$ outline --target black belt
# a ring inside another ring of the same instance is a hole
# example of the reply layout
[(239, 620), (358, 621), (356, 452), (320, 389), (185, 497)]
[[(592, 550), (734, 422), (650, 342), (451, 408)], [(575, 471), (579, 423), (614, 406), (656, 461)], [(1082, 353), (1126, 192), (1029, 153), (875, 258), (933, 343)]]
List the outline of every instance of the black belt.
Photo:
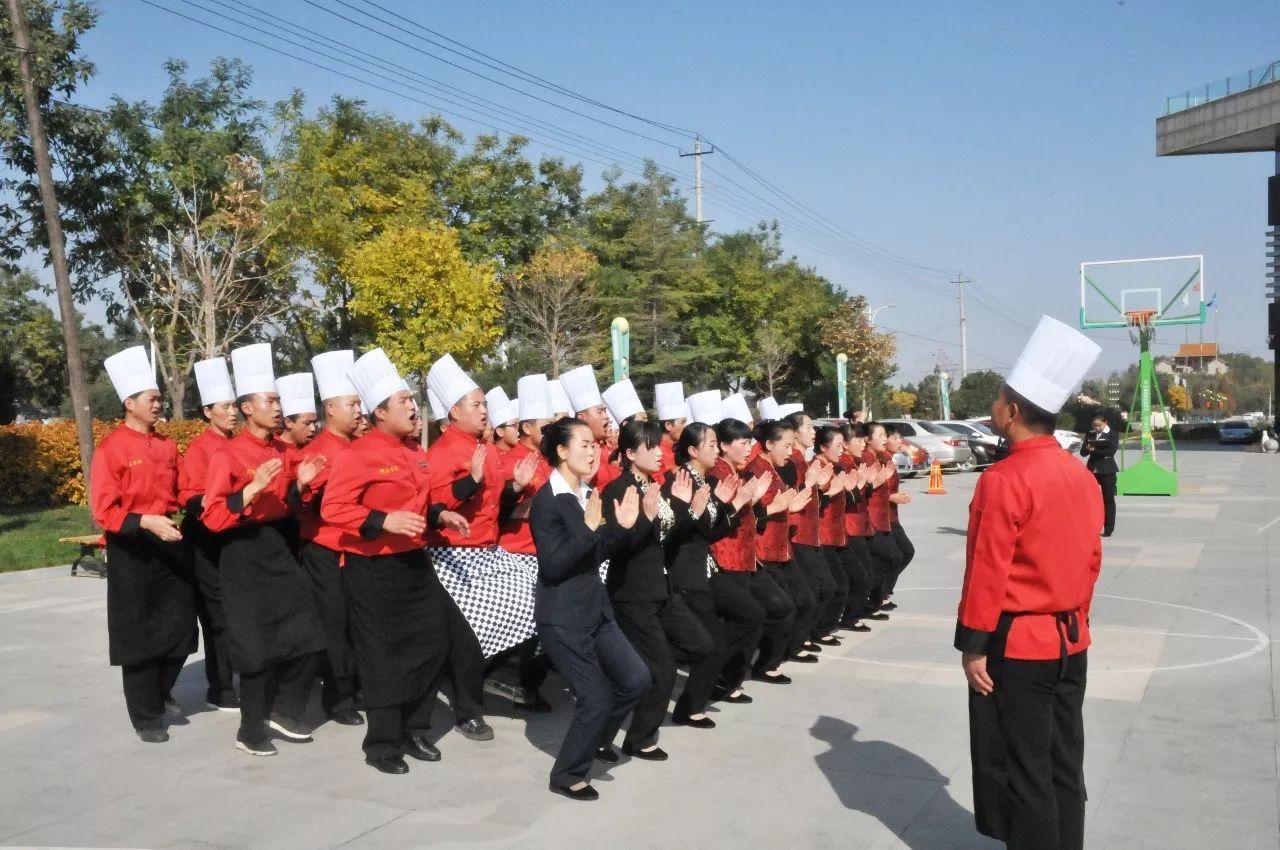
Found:
[(1069, 643), (1074, 644), (1080, 641), (1079, 617), (1078, 610), (1054, 612), (1002, 612), (995, 631), (1002, 656), (1007, 635), (1014, 619), (1026, 616), (1054, 616), (1059, 639), (1059, 680), (1066, 677), (1069, 654)]

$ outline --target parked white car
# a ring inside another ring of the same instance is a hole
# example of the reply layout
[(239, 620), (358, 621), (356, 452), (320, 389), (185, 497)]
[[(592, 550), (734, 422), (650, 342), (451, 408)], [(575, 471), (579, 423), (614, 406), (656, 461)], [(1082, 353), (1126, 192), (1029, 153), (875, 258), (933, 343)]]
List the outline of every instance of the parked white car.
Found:
[[(1053, 435), (1063, 449), (1074, 453), (1078, 451), (1083, 443), (1081, 436), (1075, 432), (1063, 429), (1058, 429), (1053, 432)], [(989, 431), (991, 430), (991, 423), (990, 416), (965, 420), (968, 424), (981, 425)]]

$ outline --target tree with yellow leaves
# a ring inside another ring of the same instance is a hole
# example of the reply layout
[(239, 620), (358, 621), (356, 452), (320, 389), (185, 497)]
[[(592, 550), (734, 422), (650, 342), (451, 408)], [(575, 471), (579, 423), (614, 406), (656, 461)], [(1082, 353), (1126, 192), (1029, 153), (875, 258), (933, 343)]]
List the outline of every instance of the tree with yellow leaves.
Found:
[(1191, 409), (1191, 401), (1187, 389), (1183, 386), (1174, 384), (1168, 388), (1167, 397), (1168, 406), (1176, 411), (1184, 412)]
[(468, 262), (463, 255), (456, 231), (437, 221), (420, 225), (392, 227), (351, 251), (342, 263), (342, 273), (352, 285), (351, 311), (372, 326), (376, 341), (403, 372), (417, 374), (424, 383), (428, 367), (446, 352), (465, 362), (490, 351), (500, 337), (503, 308), (500, 288), (492, 264)]
[(513, 335), (539, 354), (548, 365), (551, 378), (558, 378), (563, 364), (580, 357), (586, 338), (593, 332), (600, 333), (605, 323), (592, 280), (599, 266), (595, 256), (579, 246), (549, 243), (539, 249), (529, 261), (512, 275), (507, 297), (507, 309), (510, 316)]

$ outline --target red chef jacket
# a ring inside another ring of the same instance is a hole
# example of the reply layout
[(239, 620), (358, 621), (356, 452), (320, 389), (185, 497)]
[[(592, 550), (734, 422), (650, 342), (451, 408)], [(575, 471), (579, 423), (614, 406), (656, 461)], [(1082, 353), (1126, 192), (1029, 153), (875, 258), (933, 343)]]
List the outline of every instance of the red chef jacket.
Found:
[(674, 443), (664, 434), (659, 444), (660, 454), (660, 465), (654, 478), (661, 484), (666, 484), (668, 473), (673, 471), (676, 465), (674, 450)]
[[(755, 549), (757, 558), (763, 561), (778, 563), (786, 563), (791, 559), (792, 553), (790, 539), (790, 510), (765, 516), (763, 529), (756, 538)], [(757, 504), (762, 508), (767, 508), (778, 494), (790, 487), (782, 478), (767, 456), (762, 454), (749, 463), (747, 468), (757, 477), (769, 472), (772, 476), (771, 482), (764, 495)]]
[[(430, 475), (430, 504), (444, 504), (446, 510), (454, 511), (465, 517), (470, 525), (470, 537), (447, 527), (428, 530), (428, 545), (444, 547), (484, 547), (496, 545), (498, 538), (498, 517), (502, 490), (505, 483), (501, 469), (501, 458), (492, 445), (488, 443), (482, 481), (477, 485), (471, 477), (471, 460), (480, 439), (465, 432), (455, 425), (448, 428), (441, 437), (432, 444), (426, 454)], [(461, 497), (455, 491), (455, 482), (463, 481)]]
[(184, 506), (188, 505), (192, 499), (203, 496), (205, 492), (207, 473), (212, 456), (226, 446), (231, 439), (212, 427), (208, 427), (191, 441), (184, 452), (178, 479), (178, 501)]
[(90, 502), (94, 521), (106, 532), (130, 534), (139, 531), (141, 516), (150, 514), (171, 515), (178, 510), (179, 452), (173, 441), (155, 432), (143, 433), (122, 424), (109, 433), (96, 449), (92, 460)]
[[(819, 494), (815, 492), (812, 499), (800, 512), (790, 513), (790, 543), (816, 547), (821, 545), (819, 530), (820, 502)], [(801, 449), (795, 449), (790, 460), (796, 471), (797, 487), (803, 487), (810, 466)]]
[(549, 480), (552, 469), (540, 453), (520, 443), (503, 457), (502, 476), (504, 481), (513, 479), (515, 465), (530, 454), (537, 455), (538, 461), (533, 478), (517, 496), (513, 513), (500, 526), (498, 544), (507, 551), (518, 554), (537, 555), (529, 523), (528, 513), (534, 495)]
[[(955, 647), (965, 652), (985, 654), (1002, 613), (1017, 614), (1010, 626), (1003, 657), (1024, 660), (1058, 659), (1065, 643), (1067, 654), (1075, 654), (1090, 646), (1088, 619), (1095, 582), (1100, 572), (1103, 509), (1096, 480), (1074, 457), (1062, 452), (1055, 438), (1046, 434), (1014, 443), (1008, 457), (982, 474), (972, 498), (967, 538), (967, 563), (957, 621)], [(1057, 616), (1072, 614), (1078, 621), (1078, 639), (1072, 640)]]
[[(892, 476), (887, 483), (890, 495), (898, 493), (900, 488), (901, 478), (892, 454), (885, 452), (878, 456), (879, 462), (891, 465), (894, 470)], [(890, 501), (888, 503), (889, 515), (891, 523), (899, 522), (899, 506), (896, 502)]]
[(818, 526), (820, 545), (839, 547), (845, 546), (848, 541), (847, 519), (848, 509), (847, 493), (842, 490), (829, 498), (819, 490), (820, 495), (813, 498), (815, 503), (826, 502), (825, 506), (821, 504)]
[[(411, 444), (375, 428), (351, 443), (328, 465), (332, 466), (320, 504), (320, 515), (324, 523), (342, 532), (341, 547), (346, 552), (368, 556), (394, 554), (421, 548), (426, 544), (426, 536), (395, 534), (383, 531), (382, 524), (387, 514), (396, 511), (410, 511), (427, 518), (433, 480), (428, 471), (428, 454), (416, 443)], [(445, 435), (456, 432), (457, 428), (450, 428)]]
[[(288, 496), (292, 481), (287, 459), (287, 446), (276, 437), (264, 440), (254, 436), (247, 427), (241, 431), (211, 458), (206, 481), (206, 490), (201, 519), (209, 530), (219, 532), (252, 522), (270, 522), (284, 518), (291, 513)], [(286, 466), (251, 503), (240, 511), (233, 510), (238, 504), (240, 492), (251, 482), (258, 466), (272, 459), (280, 459)]]
[[(892, 492), (892, 478), (872, 490), (868, 499), (868, 519), (874, 532), (890, 532), (892, 520), (891, 504), (888, 499)], [(863, 463), (885, 462), (869, 449), (863, 456)], [(891, 456), (888, 462), (893, 463)]]
[(323, 522), (320, 512), (320, 503), (337, 457), (352, 444), (352, 440), (325, 428), (304, 448), (299, 452), (298, 462), (312, 457), (323, 456), (327, 461), (310, 484), (308, 497), (303, 499), (304, 508), (299, 518), (299, 535), (301, 539), (314, 542), (333, 551), (341, 551), (343, 531), (337, 527)]
[[(756, 568), (756, 524), (750, 503), (741, 509), (741, 516), (735, 517), (730, 532), (710, 544), (710, 552), (715, 563), (721, 570), (743, 572), (754, 572)], [(709, 476), (717, 482), (727, 479), (734, 473), (728, 463), (721, 458), (710, 471)]]
[(599, 451), (597, 472), (591, 486), (600, 493), (607, 485), (618, 478), (622, 473), (620, 465), (609, 460), (613, 450), (604, 442), (598, 443)]

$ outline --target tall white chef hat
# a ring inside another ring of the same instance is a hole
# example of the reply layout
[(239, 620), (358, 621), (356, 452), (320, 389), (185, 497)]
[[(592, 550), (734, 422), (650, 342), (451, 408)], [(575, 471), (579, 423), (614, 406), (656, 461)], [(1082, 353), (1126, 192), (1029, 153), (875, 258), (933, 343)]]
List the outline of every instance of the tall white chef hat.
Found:
[(682, 382), (671, 382), (655, 384), (655, 405), (658, 421), (670, 421), (690, 418), (689, 408), (685, 400)]
[(520, 378), (517, 385), (518, 399), (518, 416), (521, 421), (547, 419), (554, 415), (550, 386), (545, 374), (530, 374)]
[(140, 392), (158, 388), (153, 369), (144, 346), (133, 346), (106, 358), (103, 364), (121, 402)]
[(269, 343), (258, 343), (231, 350), (231, 357), (235, 387), (239, 398), (257, 393), (276, 393), (272, 351)]
[(1042, 317), (1006, 380), (1007, 385), (1035, 405), (1050, 413), (1057, 413), (1070, 395), (1080, 384), (1101, 353), (1100, 347), (1079, 331), (1048, 316)]
[(571, 416), (576, 412), (572, 409), (572, 403), (564, 389), (561, 381), (557, 379), (548, 382), (551, 398), (553, 414), (565, 413)]
[(745, 398), (742, 393), (735, 393), (723, 399), (722, 403), (723, 417), (740, 420), (749, 426), (755, 423)]
[(292, 416), (316, 413), (313, 376), (309, 373), (296, 373), (278, 378), (276, 382), (276, 390), (280, 397), (282, 416)]
[(495, 387), (485, 394), (486, 401), (488, 406), (488, 417), (489, 425), (495, 428), (514, 421), (518, 420), (518, 410), (515, 405), (506, 394), (502, 387)]
[(608, 411), (615, 421), (620, 423), (633, 416), (644, 411), (644, 407), (639, 398), (630, 379), (623, 379), (607, 388), (602, 395), (603, 399)]
[(777, 405), (777, 418), (783, 418), (794, 413), (803, 412), (805, 406), (801, 403), (789, 403)]
[(692, 421), (711, 426), (718, 424), (724, 417), (721, 395), (719, 390), (707, 390), (688, 397), (687, 403)]
[(599, 391), (593, 368), (589, 365), (583, 365), (561, 375), (560, 380), (563, 389), (569, 398), (572, 408), (571, 412), (575, 414), (594, 407), (603, 405), (603, 400)]
[(761, 398), (757, 403), (757, 409), (761, 421), (777, 420), (781, 418), (779, 412), (779, 405), (773, 396)]
[(427, 380), (429, 386), (448, 410), (466, 395), (479, 387), (457, 363), (450, 354), (445, 354), (429, 368)]
[(226, 401), (234, 401), (237, 397), (225, 357), (220, 356), (199, 361), (194, 364), (194, 372), (202, 406), (207, 406)]
[(383, 349), (379, 347), (369, 351), (356, 360), (348, 373), (348, 377), (358, 393), (365, 408), (371, 411), (394, 394), (405, 388), (401, 377)]
[(343, 396), (359, 395), (356, 389), (347, 376), (355, 361), (354, 352), (350, 350), (333, 350), (316, 355), (311, 361), (312, 368), (321, 401)]
[(442, 403), (434, 391), (428, 386), (427, 394), (428, 400), (428, 404), (431, 409), (432, 421), (441, 421), (448, 418), (449, 408)]

